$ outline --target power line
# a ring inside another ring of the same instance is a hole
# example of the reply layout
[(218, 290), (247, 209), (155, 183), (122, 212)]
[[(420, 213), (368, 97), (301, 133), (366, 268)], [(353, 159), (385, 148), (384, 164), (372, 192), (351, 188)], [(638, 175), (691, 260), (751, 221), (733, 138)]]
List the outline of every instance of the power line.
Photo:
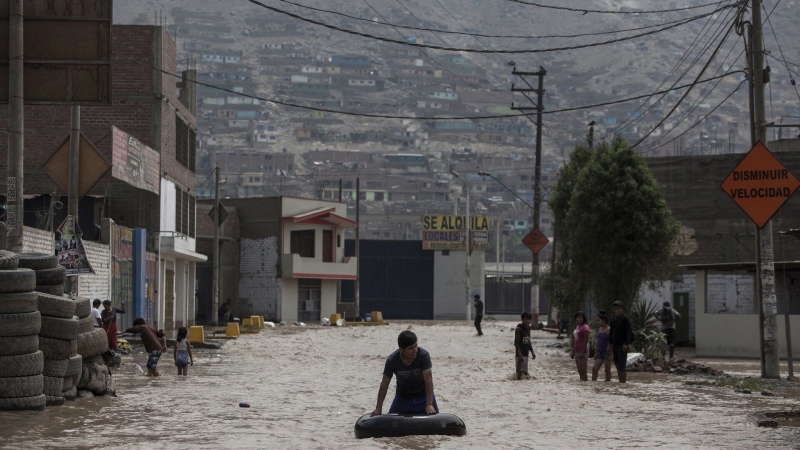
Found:
[[(621, 124), (608, 133), (601, 137), (602, 140), (609, 136), (630, 128), (639, 123), (663, 101), (667, 94), (664, 94), (648, 107), (645, 109), (644, 113), (637, 116), (637, 114), (642, 108), (646, 106), (646, 101), (639, 105), (629, 118), (625, 119)], [(714, 27), (713, 23), (717, 21), (718, 17), (713, 20), (710, 20), (705, 23), (695, 38), (676, 64), (659, 85), (656, 89), (661, 89), (678, 69), (696, 47), (702, 42), (704, 38)], [(723, 20), (713, 33), (703, 48), (674, 82), (673, 87), (682, 80), (697, 63), (708, 50), (712, 44), (720, 34), (724, 23), (730, 14), (730, 10)], [(709, 25), (711, 26), (706, 30)]]
[[(302, 8), (328, 14), (340, 16), (349, 19), (368, 23), (372, 25), (390, 26), (397, 28), (418, 31), (427, 31), (436, 33), (487, 38), (508, 39), (539, 39), (562, 38), (572, 38), (604, 35), (621, 33), (655, 28), (683, 21), (688, 19), (680, 19), (657, 24), (625, 29), (567, 35), (505, 35), (463, 32), (402, 25), (388, 22), (384, 18), (384, 22), (379, 22), (366, 18), (355, 16), (340, 12), (315, 7), (294, 2), (287, 0), (276, 0), (281, 2)], [(691, 17), (692, 20), (700, 19), (715, 14), (721, 10), (721, 8), (708, 13)], [(462, 26), (465, 30), (469, 27)], [(439, 5), (446, 9), (437, 1)]]
[(724, 2), (725, 0), (700, 5), (678, 8), (659, 10), (624, 11), (600, 10), (595, 10), (549, 5), (521, 0), (506, 0), (508, 1), (521, 4), (543, 8), (568, 11), (573, 12), (579, 12), (584, 15), (589, 13), (606, 14), (625, 14), (629, 15), (634, 14), (647, 14), (666, 13), (684, 11), (718, 5)]
[[(699, 73), (690, 87), (673, 107), (665, 117), (661, 119), (657, 125), (650, 130), (647, 134), (630, 147), (635, 148), (643, 142), (671, 116), (688, 95), (715, 58), (730, 34), (734, 29), (738, 20), (731, 24), (731, 25), (723, 38)], [(740, 9), (739, 15), (744, 11), (744, 9)]]
[(693, 21), (695, 19), (688, 19), (654, 30), (643, 33), (601, 42), (597, 42), (580, 45), (563, 47), (538, 49), (500, 50), (471, 49), (467, 48), (447, 47), (410, 42), (406, 40), (397, 40), (352, 30), (311, 19), (277, 8), (267, 5), (257, 0), (246, 0), (246, 1), (280, 14), (308, 23), (344, 33), (379, 41), (420, 48), (427, 48), (437, 50), (459, 52), (493, 54), (517, 54), (544, 53), (595, 47), (617, 43), (655, 34), (675, 28)]
[(645, 151), (639, 152), (639, 154), (646, 154), (650, 152), (654, 151), (667, 145), (673, 142), (686, 134), (701, 123), (717, 110), (721, 106), (729, 100), (735, 93), (739, 91), (744, 84), (743, 80), (736, 89), (729, 93), (727, 97), (702, 118), (676, 137), (669, 141), (664, 143)]
[[(779, 50), (782, 59), (785, 61), (785, 57), (775, 31), (771, 23), (770, 16), (772, 14), (767, 14), (767, 22), (771, 30)], [(793, 87), (795, 91), (799, 101), (800, 101), (800, 93), (797, 88), (795, 79), (791, 75), (791, 71), (786, 63), (783, 64), (790, 73), (790, 82)], [(770, 104), (771, 102), (771, 82), (770, 84)], [(762, 4), (762, 8), (764, 8), (764, 12), (767, 13), (766, 9)]]

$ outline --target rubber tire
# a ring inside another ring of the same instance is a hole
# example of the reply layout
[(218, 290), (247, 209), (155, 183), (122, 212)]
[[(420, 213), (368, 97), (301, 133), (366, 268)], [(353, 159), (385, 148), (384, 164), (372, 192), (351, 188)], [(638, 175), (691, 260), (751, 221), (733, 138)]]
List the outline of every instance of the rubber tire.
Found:
[(62, 393), (74, 387), (76, 387), (78, 381), (76, 376), (71, 376), (69, 377), (65, 377), (61, 378), (63, 379)]
[(64, 293), (64, 289), (63, 285), (57, 285), (55, 286), (36, 286), (31, 290), (35, 290), (37, 292), (46, 294), (54, 296), (62, 296)]
[(77, 397), (77, 387), (73, 385), (72, 387), (63, 391), (62, 392), (62, 396), (68, 401), (75, 401)]
[(14, 293), (0, 294), (0, 314), (7, 314), (26, 313), (33, 312), (38, 310), (38, 296), (32, 292), (25, 293)]
[(0, 398), (14, 398), (31, 397), (43, 394), (43, 376), (40, 374), (26, 377), (10, 377), (0, 378)]
[(82, 368), (83, 360), (81, 355), (76, 355), (68, 359), (68, 365), (64, 377), (74, 376), (80, 376), (82, 372)]
[(18, 268), (18, 259), (17, 255), (12, 252), (0, 250), (0, 270), (14, 270)]
[(37, 352), (39, 349), (39, 338), (37, 333), (33, 335), (10, 337), (0, 337), (0, 356), (24, 355)]
[(37, 310), (36, 312), (13, 314), (0, 314), (0, 336), (10, 337), (17, 336), (25, 336), (39, 333), (41, 328), (41, 315)]
[(33, 291), (36, 286), (36, 276), (34, 271), (29, 269), (18, 269), (14, 270), (0, 270), (0, 293), (9, 293), (28, 292)]
[(57, 255), (53, 255), (33, 253), (22, 253), (17, 255), (18, 257), (18, 268), (25, 268), (35, 270), (44, 270), (57, 268), (59, 264)]
[(76, 302), (69, 298), (62, 295), (53, 295), (42, 293), (35, 293), (38, 297), (38, 309), (41, 314), (45, 316), (64, 318), (71, 318), (75, 315), (76, 306)]
[(74, 315), (81, 319), (90, 316), (91, 312), (91, 300), (86, 297), (79, 297), (73, 300), (75, 304), (75, 310)]
[(0, 377), (18, 377), (38, 375), (43, 373), (44, 361), (43, 353), (40, 351), (28, 354), (8, 356), (0, 357)]
[(59, 396), (46, 396), (46, 406), (62, 406), (66, 403), (65, 402), (66, 399), (59, 394)]
[(0, 398), (0, 411), (44, 411), (46, 403), (46, 396), (42, 394), (37, 396), (22, 398)]
[(52, 338), (56, 339), (69, 340), (77, 339), (78, 335), (79, 335), (78, 330), (80, 323), (77, 318), (73, 317), (69, 318), (58, 318), (45, 316), (41, 316), (41, 328), (39, 332), (40, 336)]
[(80, 319), (79, 320), (78, 334), (88, 333), (95, 329), (94, 324), (95, 320), (92, 316), (88, 316)]
[(56, 268), (48, 269), (36, 270), (36, 286), (43, 286), (62, 285), (66, 279), (67, 275), (66, 267), (60, 266)]
[(63, 377), (53, 377), (43, 376), (43, 392), (46, 396), (55, 397), (60, 397), (63, 390)]
[(97, 329), (87, 333), (78, 335), (78, 353), (85, 359), (101, 355), (109, 349), (107, 333), (102, 329)]
[(58, 360), (69, 359), (77, 354), (77, 339), (73, 340), (61, 340), (38, 336), (39, 348), (44, 354), (45, 359), (54, 359)]
[(45, 359), (44, 361), (43, 370), (42, 374), (47, 377), (64, 377), (66, 374), (69, 365), (70, 359)]

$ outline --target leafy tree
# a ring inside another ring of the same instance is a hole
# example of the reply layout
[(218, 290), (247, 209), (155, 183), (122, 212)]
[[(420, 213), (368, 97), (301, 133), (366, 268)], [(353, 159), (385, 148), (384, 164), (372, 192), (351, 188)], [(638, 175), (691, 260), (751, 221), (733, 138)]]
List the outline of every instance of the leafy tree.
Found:
[(610, 310), (613, 302), (619, 300), (630, 306), (644, 283), (666, 280), (669, 275), (672, 242), (677, 236), (679, 228), (664, 200), (659, 185), (648, 169), (642, 157), (635, 153), (623, 139), (617, 137), (613, 142), (601, 144), (593, 150), (580, 146), (574, 151), (569, 163), (562, 172), (551, 201), (557, 227), (556, 242), (560, 242), (558, 249), (558, 262), (553, 274), (561, 290), (557, 303), (564, 307), (580, 307), (588, 295), (600, 309)]

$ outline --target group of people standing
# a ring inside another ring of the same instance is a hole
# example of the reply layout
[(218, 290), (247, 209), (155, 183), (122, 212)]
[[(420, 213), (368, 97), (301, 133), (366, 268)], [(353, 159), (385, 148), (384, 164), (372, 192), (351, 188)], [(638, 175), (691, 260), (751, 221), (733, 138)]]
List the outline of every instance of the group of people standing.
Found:
[[(125, 301), (121, 302), (121, 308), (113, 307), (110, 300), (101, 301), (100, 299), (94, 299), (91, 314), (95, 328), (102, 328), (106, 331), (109, 349), (113, 350), (117, 348), (118, 343), (117, 336), (126, 333), (132, 333), (140, 335), (148, 356), (147, 367), (149, 376), (160, 376), (157, 365), (163, 352), (167, 351), (166, 336), (164, 332), (146, 324), (144, 318), (136, 318), (133, 322), (133, 326), (123, 331), (119, 331), (117, 327), (117, 314), (126, 314)], [(193, 358), (191, 352), (191, 346), (188, 339), (188, 331), (187, 327), (181, 327), (178, 332), (174, 349), (174, 359), (179, 375), (187, 376), (187, 366), (193, 365)]]

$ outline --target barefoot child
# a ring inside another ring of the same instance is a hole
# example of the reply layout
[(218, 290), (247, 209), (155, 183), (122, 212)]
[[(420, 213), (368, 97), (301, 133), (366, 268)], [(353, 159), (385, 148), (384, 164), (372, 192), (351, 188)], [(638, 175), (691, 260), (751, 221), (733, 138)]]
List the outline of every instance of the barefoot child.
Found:
[(529, 352), (532, 359), (536, 358), (530, 339), (530, 326), (532, 321), (532, 317), (531, 313), (526, 312), (521, 314), (522, 323), (518, 324), (515, 333), (515, 339), (514, 341), (516, 353), (515, 357), (516, 365), (516, 372), (517, 380), (521, 379), (523, 375), (529, 376), (528, 369)]
[(596, 339), (596, 348), (595, 361), (592, 372), (592, 380), (597, 381), (599, 370), (601, 366), (605, 366), (605, 382), (611, 382), (611, 361), (609, 349), (609, 319), (605, 311), (600, 310), (597, 321), (599, 327)]
[(193, 359), (191, 351), (191, 346), (187, 338), (188, 334), (188, 331), (186, 327), (179, 328), (174, 349), (174, 357), (175, 363), (178, 369), (178, 374), (185, 376), (187, 375), (187, 365), (193, 365)]
[(573, 347), (571, 353), (571, 357), (575, 359), (576, 364), (579, 375), (581, 381), (588, 381), (587, 369), (589, 354), (589, 338), (590, 330), (587, 322), (585, 313), (580, 311), (575, 314), (576, 327), (573, 333)]

